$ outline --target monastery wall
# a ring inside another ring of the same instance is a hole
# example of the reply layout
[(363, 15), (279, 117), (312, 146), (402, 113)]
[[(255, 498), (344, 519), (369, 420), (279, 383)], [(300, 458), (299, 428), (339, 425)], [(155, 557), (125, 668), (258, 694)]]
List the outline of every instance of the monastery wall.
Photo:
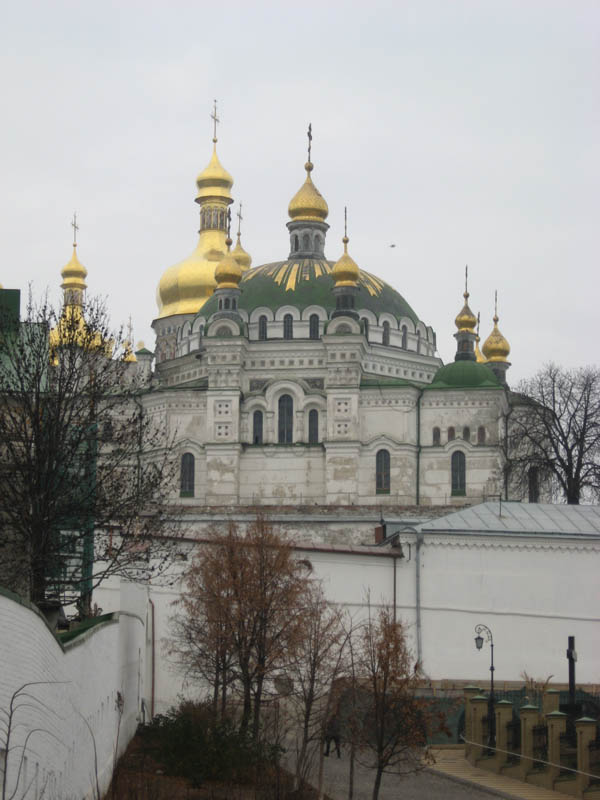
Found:
[[(0, 778), (3, 768), (7, 769), (7, 796), (11, 796), (18, 780), (17, 797), (27, 800), (77, 800), (94, 797), (95, 769), (95, 747), (100, 793), (106, 791), (112, 773), (119, 721), (118, 698), (124, 699), (118, 741), (118, 754), (122, 753), (135, 731), (139, 720), (145, 664), (145, 621), (146, 591), (129, 583), (119, 588), (117, 605), (131, 610), (121, 612), (112, 619), (99, 623), (62, 646), (38, 611), (16, 596), (0, 590), (0, 710), (3, 723), (15, 692), (28, 683), (32, 683), (16, 701), (9, 758), (7, 764), (4, 725), (0, 728)], [(19, 775), (19, 764), (25, 743), (24, 758)]]

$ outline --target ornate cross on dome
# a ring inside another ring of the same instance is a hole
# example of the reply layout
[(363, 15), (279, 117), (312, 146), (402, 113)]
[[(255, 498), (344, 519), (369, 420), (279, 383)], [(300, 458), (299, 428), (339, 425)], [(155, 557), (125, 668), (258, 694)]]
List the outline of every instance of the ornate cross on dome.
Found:
[(74, 212), (72, 222), (70, 223), (73, 228), (73, 246), (76, 247), (77, 245), (77, 231), (79, 230), (79, 226), (77, 225), (77, 221), (76, 212)]
[(347, 238), (347, 206), (345, 206), (344, 209), (344, 238)]
[(132, 318), (130, 314), (128, 322), (128, 340), (129, 344), (131, 344), (133, 340), (133, 333)]
[(238, 228), (237, 235), (240, 236), (241, 234), (241, 222), (243, 218), (242, 213), (242, 204), (240, 201), (239, 205), (239, 209), (236, 215), (237, 215), (238, 219)]
[(217, 125), (220, 121), (217, 115), (217, 101), (215, 98), (214, 103), (214, 107), (213, 112), (210, 116), (213, 121), (213, 143), (217, 143)]
[(465, 268), (465, 294), (468, 294), (468, 265), (466, 265)]
[(312, 161), (311, 160), (311, 156), (312, 136), (312, 125), (313, 124), (309, 123), (307, 137), (308, 135), (308, 162)]
[(497, 317), (497, 290), (495, 290), (495, 312), (494, 316)]

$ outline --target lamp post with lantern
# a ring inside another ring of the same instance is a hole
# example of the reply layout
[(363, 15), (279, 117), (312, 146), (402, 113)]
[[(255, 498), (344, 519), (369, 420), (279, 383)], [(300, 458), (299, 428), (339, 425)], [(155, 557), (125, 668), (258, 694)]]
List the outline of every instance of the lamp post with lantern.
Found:
[(492, 632), (485, 624), (477, 624), (475, 628), (476, 637), (475, 642), (477, 650), (481, 650), (484, 643), (484, 634), (485, 636), (485, 641), (490, 642), (491, 658), (490, 672), (491, 676), (490, 683), (490, 690), (488, 702), (488, 747), (495, 747), (496, 739), (496, 731), (494, 705), (494, 646)]

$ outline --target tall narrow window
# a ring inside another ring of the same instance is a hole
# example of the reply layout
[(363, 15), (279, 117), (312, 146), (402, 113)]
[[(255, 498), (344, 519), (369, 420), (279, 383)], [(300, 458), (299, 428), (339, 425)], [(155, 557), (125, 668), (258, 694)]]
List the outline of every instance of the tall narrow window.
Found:
[(441, 435), (440, 428), (438, 427), (434, 427), (433, 430), (433, 445), (440, 445)]
[(299, 249), (299, 239), (297, 235), (294, 235), (293, 239), (294, 243), (294, 251), (298, 251)]
[(417, 330), (417, 353), (420, 353), (421, 351), (421, 334), (419, 330)]
[(309, 411), (308, 424), (308, 438), (309, 444), (317, 444), (319, 440), (319, 425), (318, 412), (315, 408)]
[(385, 321), (384, 320), (383, 325), (382, 344), (389, 347), (390, 341), (390, 326), (389, 322)]
[(529, 503), (538, 503), (540, 494), (539, 487), (539, 472), (537, 467), (533, 466), (528, 470), (528, 497)]
[(309, 321), (309, 338), (315, 340), (319, 338), (319, 318), (317, 314), (311, 314)]
[(278, 407), (279, 414), (278, 423), (278, 442), (282, 444), (291, 444), (293, 440), (293, 398), (289, 395), (285, 394), (279, 398)]
[(253, 414), (253, 444), (259, 445), (263, 443), (263, 413), (259, 410), (255, 410)]
[(230, 300), (229, 298), (225, 298), (224, 303), (224, 307), (225, 309), (229, 309), (230, 305)]
[(283, 321), (283, 339), (293, 339), (293, 318), (291, 314), (285, 314)]
[(466, 493), (466, 461), (464, 453), (460, 451), (456, 451), (451, 458), (451, 492), (452, 496), (464, 496)]
[(470, 442), (471, 436), (470, 431), (470, 427), (466, 425), (463, 429), (462, 437), (464, 441), (469, 442)]
[(402, 348), (406, 350), (407, 348), (407, 326), (403, 325), (401, 330), (402, 334), (402, 345), (401, 343)]
[(194, 497), (195, 460), (193, 454), (188, 452), (183, 454), (181, 458), (180, 487), (180, 496), (185, 497)]
[(484, 426), (480, 426), (478, 427), (477, 436), (477, 443), (481, 445), (485, 444), (486, 440), (486, 430)]
[(366, 318), (362, 318), (362, 320), (361, 320), (363, 324), (364, 334), (367, 341), (369, 340), (369, 320)]
[(258, 328), (258, 336), (259, 340), (267, 340), (267, 319), (266, 315), (262, 315), (259, 317)]
[(379, 450), (376, 455), (376, 494), (390, 494), (390, 455), (388, 450)]
[(447, 440), (450, 441), (454, 440), (456, 437), (455, 430), (456, 429), (452, 426), (448, 428), (447, 433)]

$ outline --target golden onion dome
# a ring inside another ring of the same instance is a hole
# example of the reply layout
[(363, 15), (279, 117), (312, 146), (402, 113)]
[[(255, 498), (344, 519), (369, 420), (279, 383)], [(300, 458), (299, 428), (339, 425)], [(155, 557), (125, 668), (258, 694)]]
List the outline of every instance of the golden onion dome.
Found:
[(483, 355), (480, 349), (480, 338), (478, 334), (476, 338), (475, 350), (476, 362), (482, 364), (486, 363), (486, 359)]
[(133, 363), (137, 362), (136, 356), (132, 349), (130, 340), (125, 340), (123, 343), (124, 354), (123, 358), (124, 362), (129, 363)]
[(233, 256), (241, 268), (242, 272), (246, 272), (250, 268), (252, 261), (251, 257), (241, 245), (241, 235), (238, 231), (236, 246), (232, 252)]
[[(157, 291), (157, 300), (160, 318), (178, 314), (195, 314), (213, 293), (216, 286), (214, 275), (215, 266), (223, 256), (222, 241), (215, 241), (207, 254), (206, 250), (208, 237), (203, 233), (194, 252), (187, 258), (168, 268), (161, 277)], [(211, 239), (216, 239), (221, 232), (215, 231), (207, 231)]]
[(328, 215), (328, 206), (325, 200), (312, 181), (310, 173), (313, 169), (313, 164), (308, 160), (305, 165), (306, 175), (305, 182), (289, 203), (288, 214), (292, 220), (307, 221), (324, 221)]
[(459, 331), (473, 332), (477, 324), (477, 319), (471, 310), (468, 304), (469, 293), (466, 289), (463, 295), (465, 302), (463, 307), (455, 319), (455, 325)]
[(499, 320), (497, 313), (493, 316), (494, 328), (486, 340), (482, 348), (483, 354), (489, 362), (502, 362), (506, 361), (510, 352), (510, 345), (498, 328), (497, 324)]
[(217, 285), (217, 289), (237, 289), (242, 277), (242, 268), (234, 256), (230, 249), (231, 239), (228, 239), (228, 250), (224, 257), (219, 263), (215, 271), (215, 278)]
[(199, 203), (206, 198), (220, 198), (228, 202), (232, 202), (231, 191), (234, 182), (232, 176), (224, 169), (219, 160), (217, 154), (215, 141), (213, 153), (208, 165), (197, 177), (196, 182), (198, 193), (195, 201)]
[[(74, 291), (77, 292), (83, 292), (87, 287), (85, 280), (87, 276), (87, 269), (82, 265), (78, 259), (76, 251), (76, 244), (74, 244), (72, 257), (69, 262), (65, 265), (61, 271), (61, 275), (63, 279), (61, 286), (65, 293), (65, 297), (68, 303), (73, 296), (67, 293)], [(81, 295), (75, 295), (75, 297), (81, 297)]]
[(344, 252), (340, 258), (335, 264), (331, 273), (335, 287), (354, 287), (358, 286), (358, 282), (360, 275), (360, 271), (358, 266), (354, 260), (348, 255), (347, 247), (349, 240), (347, 236), (343, 236)]

